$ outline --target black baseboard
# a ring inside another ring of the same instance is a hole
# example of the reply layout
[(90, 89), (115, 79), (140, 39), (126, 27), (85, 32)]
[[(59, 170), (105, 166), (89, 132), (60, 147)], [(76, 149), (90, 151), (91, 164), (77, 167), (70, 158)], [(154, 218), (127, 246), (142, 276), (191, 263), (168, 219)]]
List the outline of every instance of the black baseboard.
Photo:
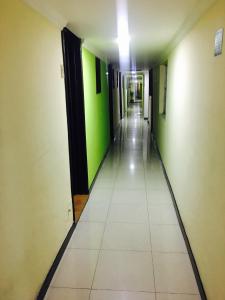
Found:
[[(102, 165), (104, 162), (111, 146), (111, 143), (110, 143), (102, 160), (99, 166), (95, 176), (89, 189), (88, 194), (88, 199), (89, 197), (92, 190), (98, 175), (101, 169)], [(88, 200), (87, 201), (84, 206), (82, 211), (82, 213), (85, 208), (88, 202)], [(76, 224), (77, 224), (80, 218), (77, 220), (75, 220)]]
[(207, 300), (207, 298), (203, 284), (200, 275), (195, 258), (193, 254), (189, 240), (183, 223), (179, 210), (169, 179), (159, 150), (157, 144), (156, 140), (152, 134), (152, 140), (160, 160), (167, 183), (173, 202), (173, 203), (178, 220), (181, 231), (185, 242), (190, 260), (197, 284), (201, 298), (203, 300)]
[(59, 264), (67, 246), (73, 233), (77, 224), (73, 223), (62, 245), (51, 267), (46, 277), (38, 294), (36, 299), (39, 300), (43, 300), (45, 296), (50, 285), (52, 279)]
[(89, 194), (90, 194), (92, 190), (94, 185), (99, 173), (106, 158), (109, 152), (110, 148), (112, 144), (114, 141), (112, 141), (112, 143), (110, 143), (107, 149), (101, 162), (96, 173), (91, 185), (89, 189)]
[(121, 125), (121, 120), (120, 120), (118, 125), (116, 129), (115, 131), (114, 129), (115, 134), (113, 139), (110, 142), (107, 148), (103, 158), (100, 164), (93, 180), (91, 185), (89, 189), (89, 194), (90, 194), (92, 190), (99, 173), (106, 158), (108, 154), (111, 147), (114, 143), (118, 134), (119, 129), (120, 131)]
[[(50, 285), (51, 281), (60, 262), (67, 246), (74, 231), (77, 223), (74, 222), (71, 227), (59, 251), (47, 275), (44, 281), (36, 299), (39, 300), (43, 300), (45, 296)], [(104, 163), (106, 157), (108, 153), (111, 146), (111, 142), (108, 147), (100, 165), (93, 181), (90, 188), (89, 189), (89, 193), (90, 193), (93, 187), (98, 175), (103, 163)]]

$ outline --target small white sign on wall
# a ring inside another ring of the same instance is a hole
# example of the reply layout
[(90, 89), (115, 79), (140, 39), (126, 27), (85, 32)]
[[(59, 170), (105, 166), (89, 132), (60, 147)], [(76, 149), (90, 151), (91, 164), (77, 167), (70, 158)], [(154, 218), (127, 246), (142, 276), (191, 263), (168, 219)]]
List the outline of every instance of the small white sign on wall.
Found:
[(215, 35), (215, 51), (214, 55), (217, 56), (221, 55), (222, 54), (223, 42), (223, 38), (224, 30), (225, 29), (221, 28), (218, 30), (217, 31)]

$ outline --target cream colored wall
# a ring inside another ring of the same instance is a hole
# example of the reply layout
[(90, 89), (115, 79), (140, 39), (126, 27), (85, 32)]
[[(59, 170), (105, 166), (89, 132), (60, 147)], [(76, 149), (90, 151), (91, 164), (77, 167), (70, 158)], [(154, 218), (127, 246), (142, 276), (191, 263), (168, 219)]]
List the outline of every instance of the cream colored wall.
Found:
[[(225, 26), (225, 0), (216, 3), (199, 21), (171, 54), (168, 61), (168, 81), (167, 114), (166, 118), (157, 114), (156, 125), (157, 140), (177, 202), (194, 254), (207, 295), (209, 300), (225, 300), (225, 294), (225, 42), (223, 46), (223, 55), (214, 58), (214, 40), (215, 32), (220, 28)], [(159, 70), (155, 69), (155, 82), (157, 87)]]
[(60, 64), (62, 64), (62, 56), (60, 30), (20, 1), (1, 0), (0, 5), (0, 123), (0, 188), (1, 192), (0, 207), (0, 300), (29, 300), (34, 299), (72, 223), (72, 214), (67, 212), (71, 205), (69, 166), (64, 81), (60, 76)]

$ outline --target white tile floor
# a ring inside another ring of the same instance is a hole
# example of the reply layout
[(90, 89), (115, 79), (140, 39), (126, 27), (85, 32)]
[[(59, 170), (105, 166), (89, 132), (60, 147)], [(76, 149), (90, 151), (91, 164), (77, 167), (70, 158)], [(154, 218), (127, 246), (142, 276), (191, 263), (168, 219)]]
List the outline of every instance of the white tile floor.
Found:
[(46, 296), (48, 300), (182, 300), (199, 300), (200, 298), (194, 276), (169, 192), (158, 157), (150, 144), (148, 124), (139, 115), (140, 109), (137, 105), (128, 109), (128, 117), (123, 120), (117, 139), (106, 159), (99, 174), (88, 202), (51, 284)]

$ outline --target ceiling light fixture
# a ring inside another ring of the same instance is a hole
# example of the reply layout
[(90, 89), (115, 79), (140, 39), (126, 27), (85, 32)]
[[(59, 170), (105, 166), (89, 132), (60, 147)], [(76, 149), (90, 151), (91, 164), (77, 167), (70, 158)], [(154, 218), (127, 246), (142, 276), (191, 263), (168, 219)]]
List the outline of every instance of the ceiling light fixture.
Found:
[(120, 67), (121, 69), (125, 69), (129, 67), (130, 57), (130, 39), (128, 23), (128, 15), (127, 4), (127, 0), (117, 0), (117, 30), (118, 36), (117, 40), (119, 49)]
[(135, 170), (135, 166), (134, 163), (131, 163), (129, 167), (131, 171)]

